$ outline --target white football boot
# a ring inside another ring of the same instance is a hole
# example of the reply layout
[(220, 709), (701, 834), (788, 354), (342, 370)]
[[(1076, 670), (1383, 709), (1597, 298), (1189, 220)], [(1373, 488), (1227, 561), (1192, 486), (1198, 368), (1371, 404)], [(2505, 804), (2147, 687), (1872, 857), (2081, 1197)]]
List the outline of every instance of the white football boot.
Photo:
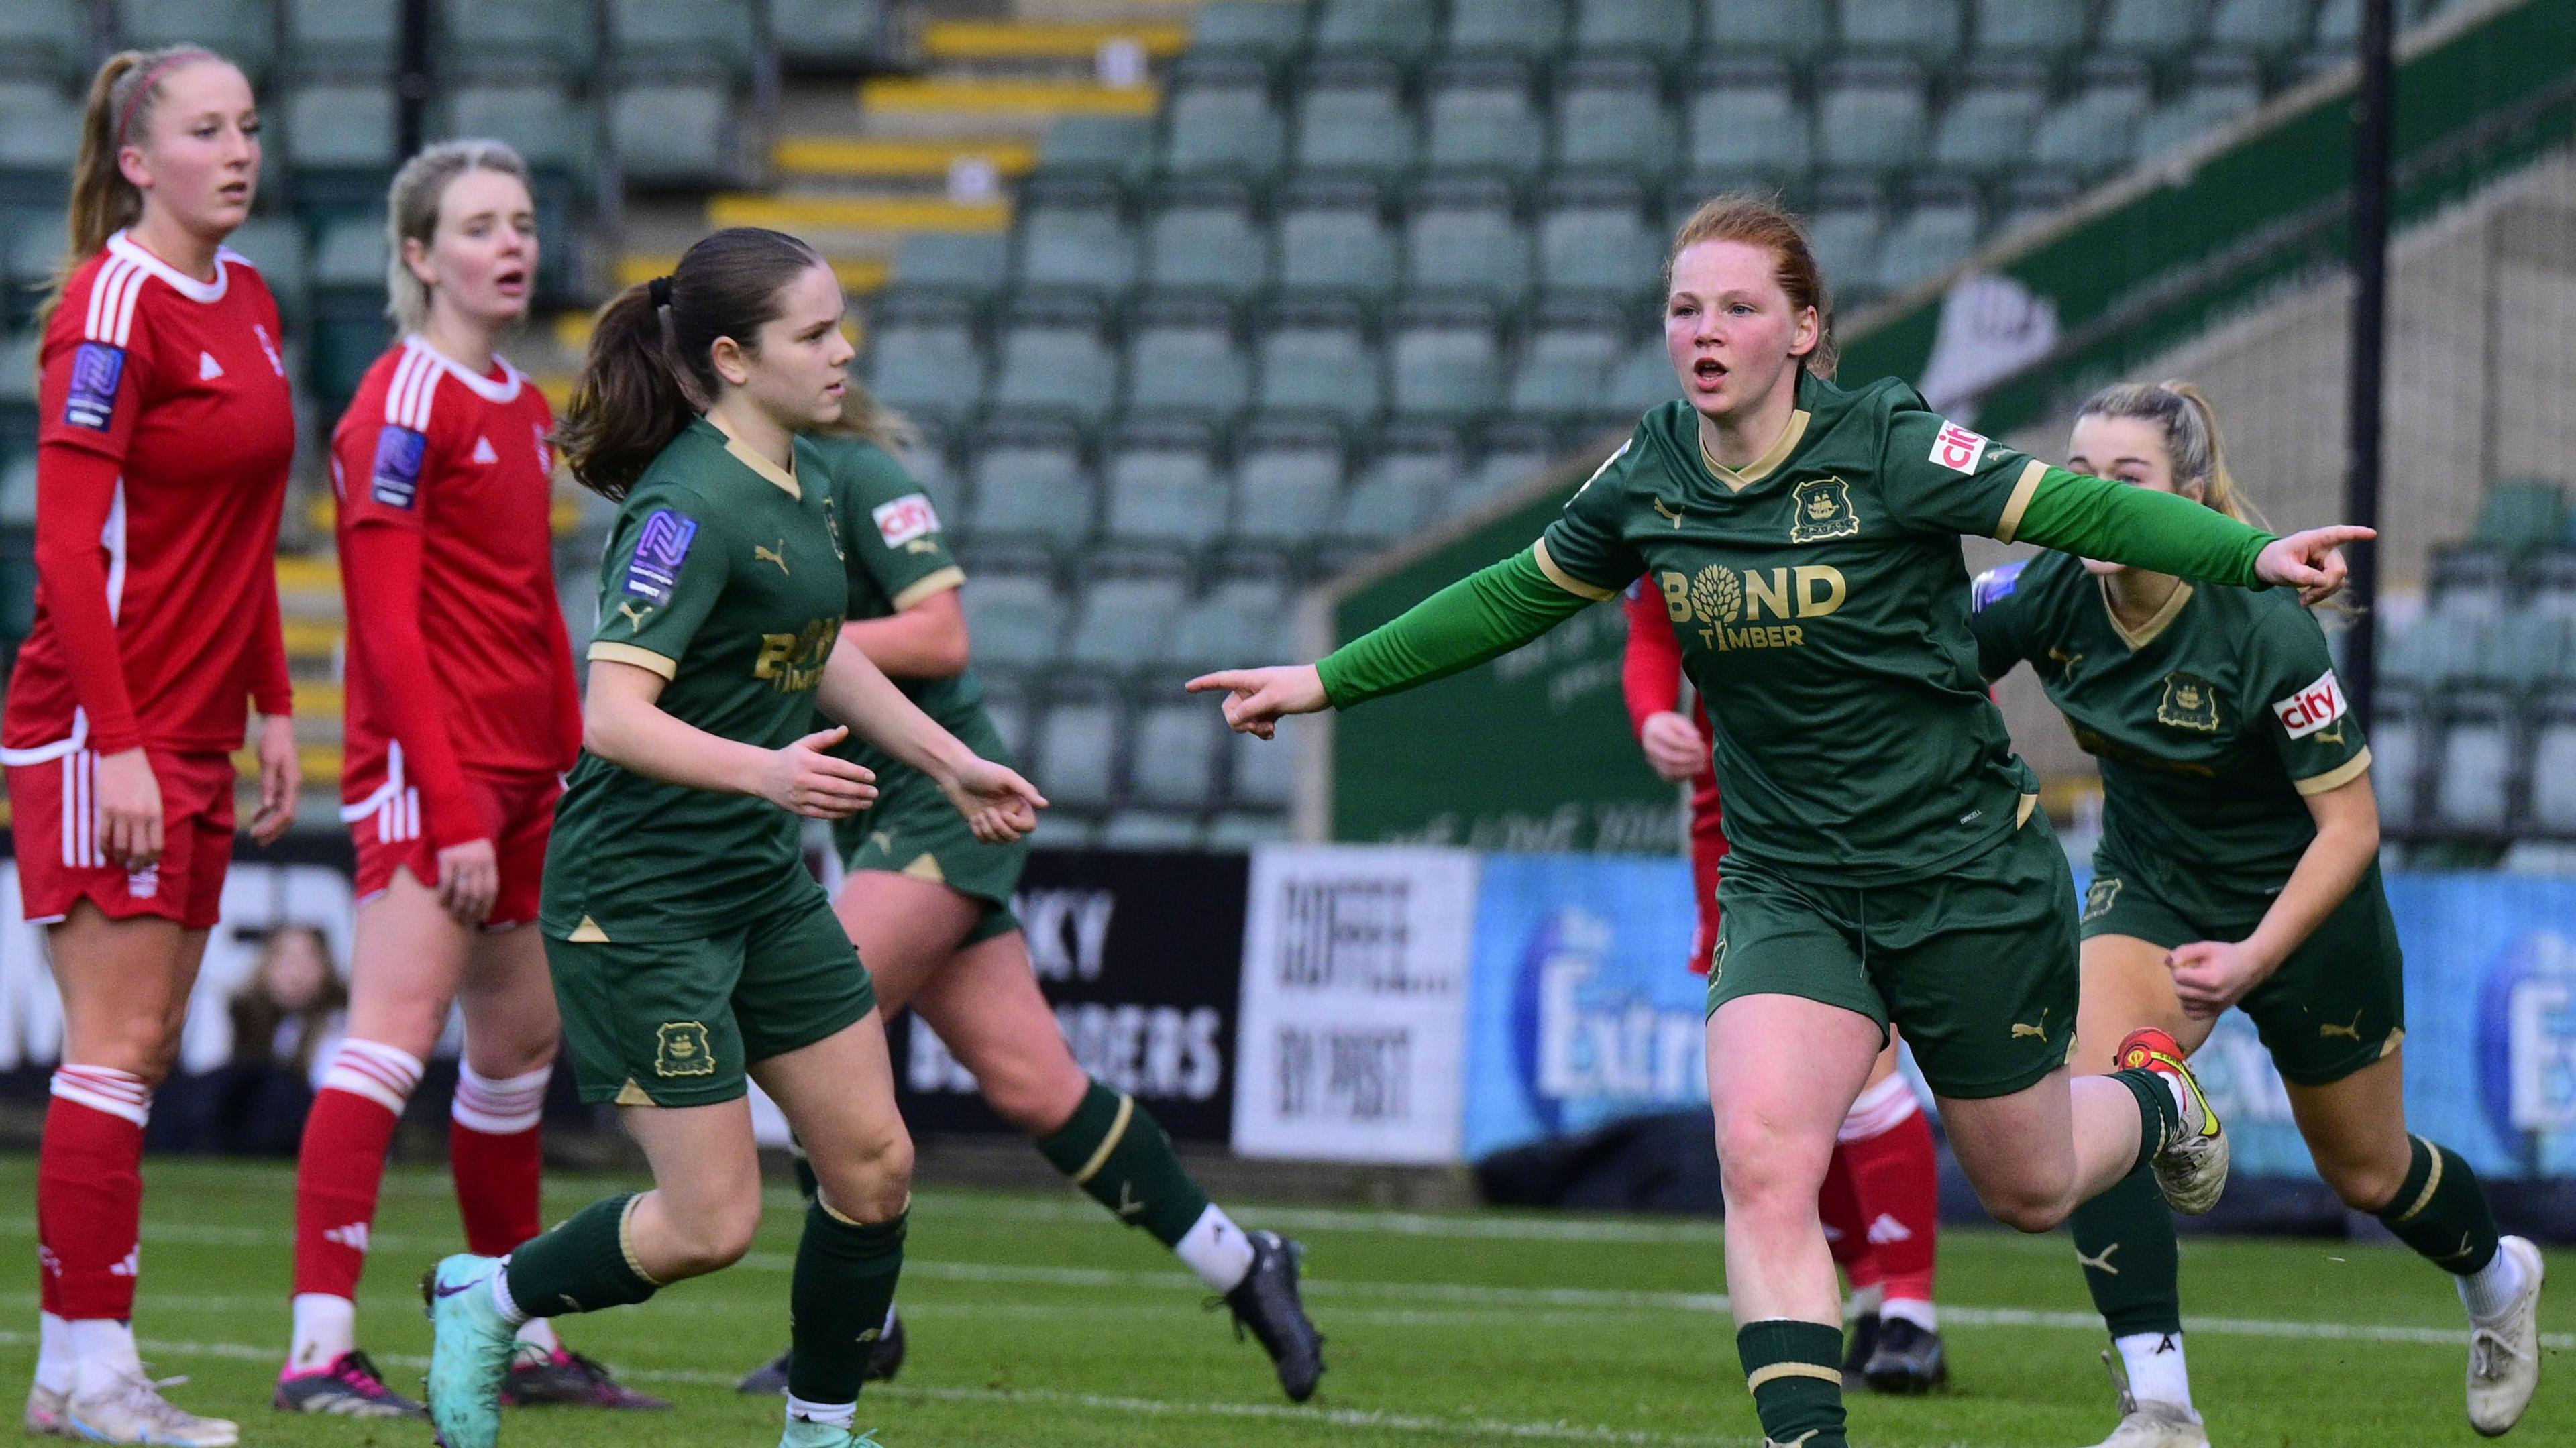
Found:
[(2105, 1351), (2102, 1356), (2118, 1390), (2118, 1405), (2123, 1417), (2118, 1425), (2096, 1448), (2211, 1448), (2202, 1418), (2193, 1410), (2177, 1403), (2152, 1400), (2140, 1401), (2131, 1392), (2124, 1368), (2116, 1353)]
[(2514, 1254), (2526, 1274), (2521, 1290), (2504, 1310), (2491, 1319), (2473, 1321), (2466, 1390), (2468, 1419), (2478, 1433), (2488, 1436), (2502, 1435), (2516, 1425), (2536, 1390), (2540, 1365), (2537, 1309), (2545, 1272), (2544, 1260), (2535, 1245), (2520, 1236), (2503, 1236), (2498, 1250)]
[(194, 1415), (165, 1400), (159, 1388), (182, 1380), (154, 1381), (139, 1366), (113, 1367), (84, 1363), (62, 1414), (68, 1436), (95, 1442), (135, 1445), (167, 1445), (171, 1448), (231, 1448), (239, 1439), (239, 1426), (231, 1421)]

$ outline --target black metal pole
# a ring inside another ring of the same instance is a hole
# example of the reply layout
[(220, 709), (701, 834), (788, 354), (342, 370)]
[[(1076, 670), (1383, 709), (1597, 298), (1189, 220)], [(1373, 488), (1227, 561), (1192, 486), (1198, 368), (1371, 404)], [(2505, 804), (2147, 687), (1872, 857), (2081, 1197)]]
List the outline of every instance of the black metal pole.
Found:
[(396, 87), (397, 101), (397, 151), (400, 158), (407, 159), (418, 152), (426, 139), (426, 109), (432, 86), (431, 65), (432, 0), (400, 0)]
[[(2394, 99), (2393, 48), (2394, 0), (2362, 0), (2360, 84), (2356, 100), (2351, 255), (2354, 282), (2348, 395), (2348, 462), (2344, 514), (2346, 523), (2376, 528), (2379, 523), (2383, 464), (2383, 405), (2389, 200)], [(2352, 709), (2368, 728), (2375, 685), (2374, 618), (2378, 577), (2376, 543), (2364, 543), (2348, 550), (2351, 571), (2348, 595), (2355, 609), (2341, 678)]]

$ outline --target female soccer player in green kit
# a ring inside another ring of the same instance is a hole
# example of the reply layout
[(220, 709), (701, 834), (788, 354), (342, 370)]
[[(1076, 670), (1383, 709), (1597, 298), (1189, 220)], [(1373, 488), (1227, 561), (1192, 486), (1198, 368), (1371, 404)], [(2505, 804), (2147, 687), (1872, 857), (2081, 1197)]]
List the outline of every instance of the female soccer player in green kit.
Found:
[[(976, 840), (932, 779), (871, 745), (852, 741), (834, 751), (874, 772), (881, 792), (875, 807), (834, 824), (835, 846), (848, 870), (834, 908), (868, 968), (886, 1018), (915, 1008), (966, 1068), (997, 1113), (1031, 1138), (1050, 1163), (1121, 1221), (1145, 1230), (1184, 1261), (1266, 1350), (1291, 1401), (1311, 1398), (1322, 1372), (1321, 1340), (1301, 1304), (1297, 1245), (1270, 1231), (1244, 1232), (1192, 1179), (1160, 1124), (1135, 1097), (1094, 1079), (1078, 1064), (1037, 981), (1024, 932), (1010, 905), (1027, 855), (1026, 841), (997, 844)], [(984, 706), (960, 594), (967, 576), (948, 551), (935, 507), (894, 452), (903, 424), (858, 391), (842, 428), (800, 439), (800, 450), (827, 479), (848, 568), (849, 606), (841, 644), (868, 656), (931, 716), (988, 759), (1007, 759), (1006, 746)], [(742, 1379), (744, 1392), (776, 1392), (792, 1370), (792, 1351)], [(871, 1372), (889, 1377), (902, 1357), (901, 1322), (890, 1315)]]
[(1653, 410), (1532, 548), (1465, 579), (1315, 665), (1221, 672), (1191, 683), (1222, 692), (1234, 728), (1267, 735), (1281, 716), (1352, 705), (1488, 661), (1650, 573), (1716, 726), (1714, 752), (1733, 848), (1720, 890), (1723, 924), (1711, 972), (1706, 1053), (1728, 1220), (1726, 1271), (1748, 1383), (1769, 1439), (1806, 1448), (1844, 1448), (1839, 1293), (1815, 1203), (1836, 1133), (1894, 1022), (1937, 1097), (1956, 1154), (1990, 1212), (2020, 1230), (2044, 1231), (2148, 1157), (2177, 1209), (2205, 1212), (2225, 1185), (2225, 1139), (2178, 1055), (2158, 1052), (2141, 1068), (2069, 1082), (2077, 992), (2076, 904), (2069, 870), (1976, 669), (1959, 534), (2021, 537), (2214, 582), (2332, 590), (2343, 576), (2337, 547), (2368, 532), (2329, 528), (2280, 540), (2187, 501), (2053, 469), (1938, 417), (1900, 381), (1847, 391), (1832, 385), (1831, 303), (1798, 220), (1767, 201), (1723, 196), (1683, 225), (1668, 270), (1667, 343), (1685, 398)]
[[(2322, 1176), (2349, 1207), (2374, 1214), (2413, 1249), (2456, 1277), (2473, 1326), (2466, 1407), (2478, 1432), (2500, 1435), (2516, 1423), (2536, 1388), (2541, 1256), (2527, 1240), (2501, 1235), (2474, 1172), (2454, 1151), (2407, 1133), (2402, 1084), (2403, 994), (2399, 946), (2377, 863), (2379, 835), (2367, 744), (2339, 686), (2319, 624), (2286, 593), (2198, 589), (2171, 575), (2056, 552), (2002, 566), (1975, 581), (1973, 625), (1984, 675), (1997, 679), (2027, 660), (2102, 771), (2105, 823), (2083, 912), (2076, 1069), (2111, 1069), (2123, 1033), (2149, 1026), (2195, 1052), (2229, 1006), (2245, 1009), (2284, 1079), (2293, 1115)], [(2173, 1220), (2144, 1173), (2134, 1173), (2072, 1215), (2078, 1257), (2119, 1352), (2124, 1420), (2101, 1448), (2208, 1448), (2185, 1374)], [(2070, 467), (2241, 518), (2250, 513), (2226, 468), (2215, 414), (2196, 388), (2171, 382), (2112, 386), (2083, 404), (2072, 432)]]
[[(583, 1099), (619, 1105), (653, 1168), (654, 1190), (599, 1201), (505, 1258), (451, 1255), (423, 1283), (436, 1331), (426, 1396), (447, 1448), (492, 1448), (498, 1437), (497, 1397), (519, 1321), (645, 1301), (663, 1285), (726, 1267), (748, 1250), (762, 1207), (745, 1074), (776, 1098), (808, 1150), (820, 1184), (796, 1257), (790, 1300), (794, 1359), (782, 1448), (858, 1448), (854, 1401), (900, 1271), (913, 1149), (895, 1107), (885, 1037), (868, 978), (799, 850), (799, 818), (841, 819), (873, 802), (870, 773), (827, 752), (851, 729), (930, 777), (981, 839), (1010, 840), (1032, 828), (1043, 800), (1017, 773), (979, 757), (919, 710), (860, 651), (835, 648), (849, 599), (824, 480), (800, 478), (795, 435), (839, 418), (849, 358), (840, 288), (828, 266), (805, 244), (774, 231), (735, 227), (692, 245), (671, 276), (632, 289), (603, 310), (560, 439), (575, 478), (621, 505), (605, 561), (585, 709), (585, 750), (559, 807), (539, 922)], [(816, 707), (848, 727), (812, 731)]]

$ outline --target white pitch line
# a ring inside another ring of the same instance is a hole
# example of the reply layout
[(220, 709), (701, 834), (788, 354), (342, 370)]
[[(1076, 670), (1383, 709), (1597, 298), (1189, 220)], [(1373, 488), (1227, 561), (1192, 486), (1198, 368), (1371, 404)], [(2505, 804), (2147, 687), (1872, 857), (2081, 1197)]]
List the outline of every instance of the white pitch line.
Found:
[[(1273, 1229), (1433, 1238), (1657, 1245), (1720, 1245), (1724, 1229), (1714, 1222), (1651, 1222), (1598, 1219), (1553, 1220), (1535, 1217), (1470, 1217), (1408, 1212), (1378, 1212), (1317, 1208), (1254, 1206), (1242, 1210), (1245, 1220)], [(1106, 1214), (1089, 1201), (971, 1198), (949, 1193), (924, 1193), (916, 1195), (916, 1204), (952, 1203), (980, 1219), (1047, 1221), (1104, 1221)]]

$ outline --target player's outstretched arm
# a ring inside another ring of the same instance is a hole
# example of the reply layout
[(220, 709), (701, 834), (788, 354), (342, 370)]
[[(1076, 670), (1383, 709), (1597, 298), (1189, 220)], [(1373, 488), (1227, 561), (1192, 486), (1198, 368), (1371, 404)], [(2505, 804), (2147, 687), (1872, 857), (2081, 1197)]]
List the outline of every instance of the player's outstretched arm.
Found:
[(600, 657), (592, 662), (585, 707), (585, 749), (604, 760), (648, 777), (684, 787), (760, 797), (794, 813), (813, 818), (840, 819), (872, 805), (877, 795), (872, 770), (825, 753), (848, 733), (835, 726), (773, 751), (703, 731), (662, 710), (657, 702), (666, 680), (648, 667)]
[(817, 704), (830, 717), (841, 720), (863, 738), (936, 781), (979, 838), (989, 843), (1011, 842), (1035, 827), (1037, 811), (1047, 806), (1044, 797), (1014, 770), (983, 759), (913, 703), (860, 648), (836, 648), (827, 662), (817, 692)]
[(2182, 496), (2052, 468), (2041, 479), (2011, 540), (2197, 580), (2239, 586), (2269, 584), (2299, 588), (2303, 603), (2317, 603), (2342, 588), (2347, 569), (2338, 549), (2374, 536), (2372, 529), (2325, 527), (2278, 538)]

